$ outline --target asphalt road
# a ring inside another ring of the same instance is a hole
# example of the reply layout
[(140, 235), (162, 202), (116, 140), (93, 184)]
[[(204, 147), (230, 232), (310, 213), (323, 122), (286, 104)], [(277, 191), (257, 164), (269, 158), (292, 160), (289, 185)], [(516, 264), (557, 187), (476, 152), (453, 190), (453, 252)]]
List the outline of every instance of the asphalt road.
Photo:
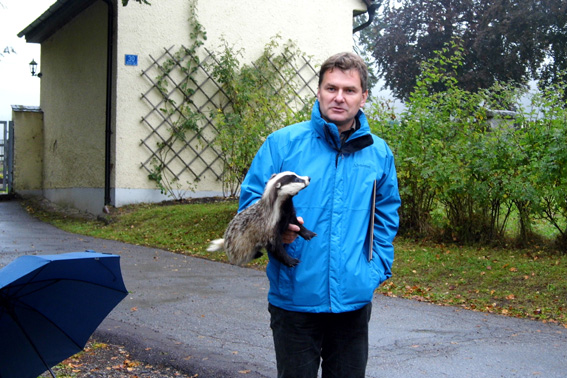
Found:
[[(49, 254), (89, 250), (119, 254), (125, 283), (130, 293), (111, 313), (95, 333), (97, 339), (124, 345), (135, 358), (154, 364), (164, 363), (202, 377), (275, 377), (275, 364), (267, 306), (268, 281), (263, 272), (179, 255), (161, 250), (71, 234), (39, 221), (28, 215), (17, 201), (0, 202), (0, 268), (24, 254)], [(368, 377), (410, 378), (415, 377), (567, 377), (567, 329), (562, 326), (427, 304), (408, 300), (379, 296), (374, 297), (373, 312), (370, 327), (370, 355), (367, 372)]]

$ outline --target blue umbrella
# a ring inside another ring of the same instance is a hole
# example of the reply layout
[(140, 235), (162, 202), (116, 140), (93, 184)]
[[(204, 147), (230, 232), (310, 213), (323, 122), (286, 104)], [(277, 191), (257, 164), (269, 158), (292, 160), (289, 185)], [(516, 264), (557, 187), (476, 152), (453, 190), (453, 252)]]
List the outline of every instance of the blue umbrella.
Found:
[(48, 369), (55, 378), (50, 368), (72, 355), (82, 350), (91, 335), (112, 309), (127, 295), (120, 269), (119, 256), (88, 251), (54, 255), (22, 256), (0, 270), (0, 378), (24, 377), (36, 377)]

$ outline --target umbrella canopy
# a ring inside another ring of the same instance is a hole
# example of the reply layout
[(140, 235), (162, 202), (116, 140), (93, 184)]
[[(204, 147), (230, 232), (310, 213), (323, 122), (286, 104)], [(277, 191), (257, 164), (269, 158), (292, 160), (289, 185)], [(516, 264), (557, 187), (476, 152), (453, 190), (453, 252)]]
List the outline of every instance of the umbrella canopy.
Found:
[(0, 270), (0, 378), (24, 377), (36, 377), (68, 357), (82, 350), (91, 335), (108, 314), (127, 294), (120, 270), (119, 256), (88, 251), (54, 255), (22, 256)]

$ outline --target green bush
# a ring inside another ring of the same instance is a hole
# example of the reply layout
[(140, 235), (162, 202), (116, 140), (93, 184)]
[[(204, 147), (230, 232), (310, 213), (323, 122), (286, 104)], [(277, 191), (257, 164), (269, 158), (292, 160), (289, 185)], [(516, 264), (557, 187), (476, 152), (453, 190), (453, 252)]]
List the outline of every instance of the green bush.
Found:
[[(508, 236), (512, 217), (517, 225), (517, 231), (513, 236), (524, 245), (534, 238), (533, 223), (543, 221), (557, 230), (562, 248), (567, 245), (567, 142), (567, 110), (562, 100), (566, 86), (558, 86), (532, 97), (534, 112), (519, 108), (509, 117), (504, 116), (495, 124), (487, 119), (496, 110), (511, 110), (525, 93), (525, 89), (497, 84), (488, 90), (472, 93), (459, 88), (454, 78), (455, 71), (462, 61), (462, 50), (456, 42), (439, 51), (436, 58), (425, 63), (423, 73), (403, 112), (398, 116), (383, 102), (374, 105), (368, 113), (371, 129), (388, 142), (395, 154), (402, 203), (401, 212), (401, 233), (410, 233), (416, 236), (429, 236), (440, 233), (451, 240), (468, 243), (488, 243), (505, 240)], [(439, 221), (440, 212), (444, 220)]]

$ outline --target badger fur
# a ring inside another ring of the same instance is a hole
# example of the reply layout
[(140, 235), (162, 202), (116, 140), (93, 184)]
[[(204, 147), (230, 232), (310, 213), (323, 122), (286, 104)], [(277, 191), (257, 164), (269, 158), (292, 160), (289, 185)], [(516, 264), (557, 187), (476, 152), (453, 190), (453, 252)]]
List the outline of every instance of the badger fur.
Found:
[(299, 226), (300, 230), (298, 234), (307, 241), (317, 235), (306, 228), (298, 222), (293, 204), (292, 197), (309, 185), (310, 177), (300, 176), (292, 172), (282, 172), (272, 176), (266, 185), (262, 196), (260, 200), (235, 216), (229, 224), (224, 234), (224, 239), (218, 239), (211, 242), (208, 251), (216, 251), (224, 249), (230, 262), (237, 265), (243, 265), (262, 255), (261, 249), (266, 249), (277, 260), (290, 267), (297, 265), (300, 261), (289, 256), (282, 245), (281, 234), (287, 230), (290, 223)]

